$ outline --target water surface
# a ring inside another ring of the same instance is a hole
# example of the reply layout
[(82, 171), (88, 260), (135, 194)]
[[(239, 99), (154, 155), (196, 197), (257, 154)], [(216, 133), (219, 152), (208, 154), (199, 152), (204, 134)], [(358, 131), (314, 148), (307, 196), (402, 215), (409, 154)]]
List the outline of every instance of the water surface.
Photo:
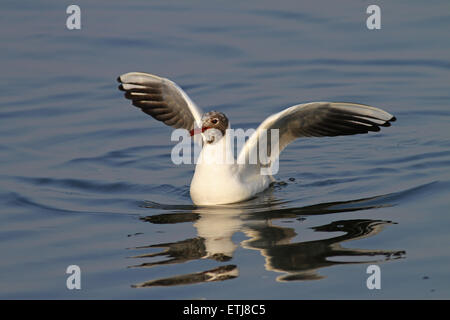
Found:
[[(382, 30), (370, 31), (365, 27), (367, 1), (315, 1), (245, 1), (238, 3), (198, 1), (192, 3), (77, 1), (82, 11), (82, 30), (66, 30), (66, 4), (52, 1), (3, 1), (0, 28), (2, 70), (0, 112), (0, 298), (8, 298), (267, 299), (450, 298), (449, 204), (450, 178), (449, 92), (450, 74), (450, 7), (447, 1), (424, 3), (417, 1), (378, 2), (382, 11)], [(296, 141), (283, 152), (276, 184), (250, 202), (217, 207), (194, 207), (188, 195), (194, 165), (174, 165), (169, 158), (174, 142), (169, 141), (171, 130), (131, 106), (117, 89), (116, 76), (129, 71), (151, 72), (175, 80), (203, 110), (217, 109), (227, 114), (234, 128), (254, 128), (267, 116), (295, 104), (312, 101), (351, 101), (382, 107), (399, 119), (379, 133), (346, 137), (306, 139)], [(82, 290), (66, 289), (66, 267), (75, 263), (82, 269)], [(382, 290), (367, 290), (367, 268), (370, 264), (381, 266)]]

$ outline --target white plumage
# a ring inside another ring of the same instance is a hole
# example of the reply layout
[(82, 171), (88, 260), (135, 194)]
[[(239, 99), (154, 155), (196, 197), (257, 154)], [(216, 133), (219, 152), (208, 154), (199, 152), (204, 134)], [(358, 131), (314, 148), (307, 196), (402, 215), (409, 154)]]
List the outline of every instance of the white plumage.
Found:
[[(300, 137), (311, 137), (349, 135), (380, 130), (380, 126), (390, 126), (390, 121), (395, 121), (395, 117), (383, 110), (365, 105), (353, 103), (317, 102), (295, 105), (265, 119), (245, 144), (235, 160), (230, 162), (223, 159), (234, 159), (233, 151), (231, 147), (228, 120), (224, 114), (215, 111), (204, 114), (180, 87), (170, 80), (146, 73), (133, 72), (122, 75), (118, 79), (121, 84), (118, 89), (125, 91), (125, 97), (132, 100), (133, 105), (139, 107), (144, 112), (172, 127), (188, 129), (192, 134), (201, 133), (204, 142), (190, 187), (190, 192), (193, 202), (198, 205), (215, 205), (232, 203), (247, 200), (267, 188), (274, 179), (271, 174), (261, 174), (262, 169), (268, 169), (278, 158), (280, 153), (290, 142)], [(273, 148), (267, 135), (274, 128), (279, 136), (277, 148)], [(256, 157), (256, 162), (250, 161), (262, 146), (268, 148), (268, 159)]]

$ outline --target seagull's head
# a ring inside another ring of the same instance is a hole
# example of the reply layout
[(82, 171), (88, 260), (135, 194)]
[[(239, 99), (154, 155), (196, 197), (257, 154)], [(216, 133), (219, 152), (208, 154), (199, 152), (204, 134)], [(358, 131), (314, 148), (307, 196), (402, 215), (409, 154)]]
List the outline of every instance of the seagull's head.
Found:
[(226, 131), (229, 126), (229, 122), (227, 117), (223, 113), (215, 111), (211, 111), (204, 114), (201, 119), (202, 123), (201, 129), (194, 130), (196, 129), (191, 130), (191, 136), (197, 133), (204, 133), (206, 143), (211, 144), (216, 142), (220, 140), (225, 135)]

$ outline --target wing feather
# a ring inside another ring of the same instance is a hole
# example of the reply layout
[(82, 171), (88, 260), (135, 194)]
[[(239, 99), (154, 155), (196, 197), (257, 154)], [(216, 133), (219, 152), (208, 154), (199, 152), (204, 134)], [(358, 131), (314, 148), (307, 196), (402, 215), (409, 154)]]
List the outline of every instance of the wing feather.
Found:
[[(283, 149), (291, 142), (300, 137), (318, 137), (360, 134), (380, 131), (380, 127), (388, 127), (392, 121), (397, 120), (391, 114), (381, 109), (365, 105), (352, 103), (313, 102), (304, 104), (295, 105), (269, 117), (263, 122), (248, 140), (238, 155), (238, 163), (243, 164), (247, 164), (249, 160), (250, 154), (257, 152), (259, 145), (262, 140), (262, 135), (269, 130), (274, 129), (278, 129), (279, 137), (279, 152), (275, 152), (271, 151), (269, 157), (270, 163), (276, 160)], [(269, 145), (270, 139), (264, 139)], [(270, 150), (270, 146), (268, 145), (266, 150)], [(263, 165), (257, 162), (258, 167)]]
[(124, 97), (132, 101), (132, 105), (140, 108), (143, 112), (164, 123), (175, 128), (184, 128), (191, 131), (195, 126), (201, 127), (201, 118), (202, 112), (181, 88), (176, 84), (168, 79), (156, 76), (151, 74), (138, 72), (132, 72), (121, 75), (118, 80), (121, 84), (118, 89), (125, 91)]

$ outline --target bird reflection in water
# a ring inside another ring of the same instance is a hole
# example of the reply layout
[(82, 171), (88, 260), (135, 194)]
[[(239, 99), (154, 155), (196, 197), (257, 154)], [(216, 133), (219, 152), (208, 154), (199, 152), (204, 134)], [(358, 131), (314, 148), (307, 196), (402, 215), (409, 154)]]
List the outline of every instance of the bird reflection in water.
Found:
[(328, 203), (296, 208), (288, 208), (281, 202), (271, 199), (270, 195), (259, 199), (261, 203), (249, 202), (242, 204), (217, 207), (204, 207), (169, 205), (162, 205), (151, 202), (146, 203), (146, 207), (171, 211), (171, 213), (154, 215), (142, 218), (143, 221), (155, 224), (170, 224), (186, 222), (192, 222), (197, 231), (197, 237), (176, 242), (155, 244), (133, 248), (139, 250), (161, 248), (165, 249), (156, 253), (145, 253), (131, 257), (140, 260), (161, 257), (166, 259), (153, 262), (144, 262), (129, 267), (138, 268), (145, 268), (175, 264), (202, 259), (210, 259), (225, 264), (218, 267), (200, 272), (146, 281), (132, 287), (141, 287), (184, 285), (205, 282), (229, 280), (239, 276), (238, 266), (229, 264), (238, 245), (232, 241), (232, 237), (237, 231), (242, 232), (249, 238), (239, 244), (244, 248), (258, 250), (265, 259), (265, 269), (281, 273), (277, 281), (314, 280), (325, 278), (317, 271), (322, 268), (345, 264), (379, 263), (404, 257), (405, 251), (346, 248), (342, 246), (343, 242), (365, 238), (376, 235), (386, 226), (394, 223), (390, 221), (365, 219), (339, 220), (311, 228), (315, 232), (320, 232), (321, 236), (328, 232), (330, 236), (324, 239), (293, 242), (298, 239), (295, 229), (274, 224), (277, 220), (294, 219), (300, 223), (310, 216), (370, 209), (390, 206), (389, 202), (395, 198), (393, 194), (348, 201)]

